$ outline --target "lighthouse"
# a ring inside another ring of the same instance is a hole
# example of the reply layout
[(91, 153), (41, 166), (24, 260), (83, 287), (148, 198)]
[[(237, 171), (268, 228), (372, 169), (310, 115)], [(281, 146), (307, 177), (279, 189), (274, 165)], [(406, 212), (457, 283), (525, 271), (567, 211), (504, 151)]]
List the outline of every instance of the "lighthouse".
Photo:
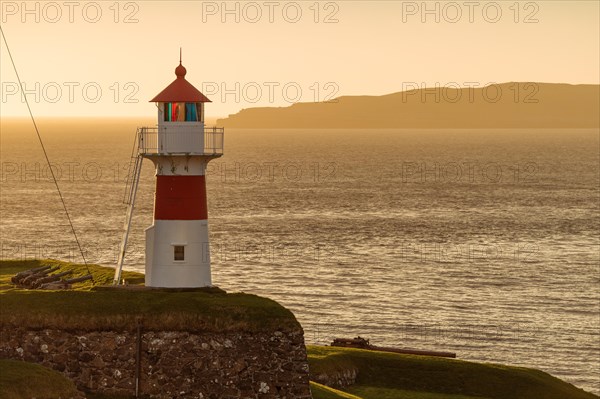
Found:
[(186, 79), (187, 70), (180, 62), (175, 71), (176, 79), (150, 101), (156, 104), (158, 121), (157, 127), (143, 127), (137, 129), (137, 151), (132, 181), (130, 185), (128, 199), (130, 204), (119, 262), (114, 282), (119, 282), (136, 192), (143, 158), (153, 161), (156, 178), (153, 223), (145, 232), (145, 285), (152, 287), (204, 287), (212, 285), (208, 225), (208, 216), (206, 182), (205, 176), (208, 162), (223, 155), (224, 128), (204, 127), (205, 104), (212, 102)]

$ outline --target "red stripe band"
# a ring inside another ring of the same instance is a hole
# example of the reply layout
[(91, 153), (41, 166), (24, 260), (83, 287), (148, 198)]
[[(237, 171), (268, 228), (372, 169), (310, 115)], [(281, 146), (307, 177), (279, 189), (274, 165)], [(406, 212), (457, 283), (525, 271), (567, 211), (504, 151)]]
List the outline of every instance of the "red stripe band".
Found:
[(157, 177), (155, 200), (155, 208), (154, 216), (155, 220), (207, 220), (207, 205), (205, 176), (165, 176), (161, 175)]

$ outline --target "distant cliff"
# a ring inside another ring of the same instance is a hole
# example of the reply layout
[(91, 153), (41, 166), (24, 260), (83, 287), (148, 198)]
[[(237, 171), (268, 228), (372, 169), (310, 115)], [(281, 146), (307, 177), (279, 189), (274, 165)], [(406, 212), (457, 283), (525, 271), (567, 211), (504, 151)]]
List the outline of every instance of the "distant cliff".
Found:
[(595, 128), (599, 127), (600, 85), (578, 85), (523, 82), (514, 82), (487, 86), (482, 88), (431, 88), (411, 90), (380, 96), (343, 96), (329, 102), (315, 103), (299, 103), (286, 107), (270, 107), (245, 109), (226, 118), (217, 120), (217, 125), (232, 128)]

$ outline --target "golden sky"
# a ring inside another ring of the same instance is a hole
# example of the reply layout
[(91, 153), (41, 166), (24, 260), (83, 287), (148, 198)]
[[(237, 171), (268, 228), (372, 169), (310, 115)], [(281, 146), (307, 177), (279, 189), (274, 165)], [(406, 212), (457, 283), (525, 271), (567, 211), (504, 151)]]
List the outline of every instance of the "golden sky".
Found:
[[(294, 102), (322, 101), (341, 95), (381, 95), (423, 85), (482, 86), (492, 82), (527, 81), (573, 83), (599, 83), (600, 57), (600, 1), (456, 1), (423, 2), (419, 1), (259, 1), (255, 2), (189, 1), (120, 1), (26, 2), (1, 0), (0, 5), (2, 27), (36, 116), (153, 116), (156, 108), (148, 101), (172, 81), (179, 57), (179, 48), (183, 47), (183, 62), (188, 71), (187, 79), (214, 101), (207, 108), (207, 117), (225, 116), (244, 108), (260, 106), (286, 106)], [(2, 117), (26, 115), (28, 111), (21, 99), (15, 74), (2, 41), (0, 67)]]

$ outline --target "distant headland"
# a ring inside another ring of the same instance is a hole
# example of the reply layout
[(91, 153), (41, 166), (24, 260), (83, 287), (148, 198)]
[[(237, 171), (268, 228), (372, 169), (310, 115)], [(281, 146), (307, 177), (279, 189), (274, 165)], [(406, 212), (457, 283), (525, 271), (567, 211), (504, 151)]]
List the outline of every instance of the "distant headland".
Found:
[(343, 96), (327, 102), (297, 103), (287, 107), (264, 107), (244, 109), (217, 121), (217, 125), (229, 128), (357, 128), (365, 129), (392, 128), (549, 128), (600, 128), (600, 85), (586, 84), (579, 85), (527, 82), (511, 82), (480, 87), (445, 87), (417, 88), (380, 96)]

